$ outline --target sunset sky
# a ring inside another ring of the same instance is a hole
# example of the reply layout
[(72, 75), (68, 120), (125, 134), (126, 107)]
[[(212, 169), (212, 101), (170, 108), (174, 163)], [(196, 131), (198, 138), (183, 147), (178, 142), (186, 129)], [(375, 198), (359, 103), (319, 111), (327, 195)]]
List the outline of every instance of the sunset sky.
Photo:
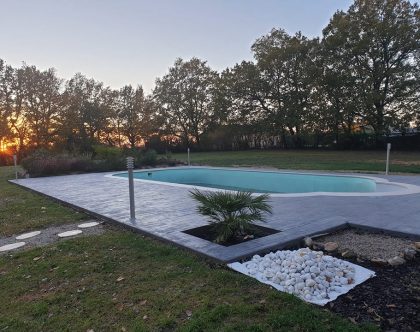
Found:
[(125, 84), (142, 84), (148, 93), (152, 89), (156, 77), (162, 76), (173, 63), (176, 57), (188, 58), (196, 56), (206, 60), (215, 69), (220, 70), (246, 59), (251, 59), (250, 47), (255, 39), (268, 32), (274, 27), (280, 27), (292, 34), (299, 30), (309, 37), (319, 36), (333, 13), (338, 9), (346, 10), (352, 1), (345, 0), (301, 0), (297, 1), (287, 0), (160, 0), (146, 1), (76, 0), (68, 1), (52, 0), (22, 1), (0, 0), (2, 15), (0, 22), (0, 58), (14, 66), (19, 66), (22, 61), (35, 65), (42, 69), (55, 66), (60, 77), (68, 78), (77, 72), (81, 72), (115, 88), (119, 88)]

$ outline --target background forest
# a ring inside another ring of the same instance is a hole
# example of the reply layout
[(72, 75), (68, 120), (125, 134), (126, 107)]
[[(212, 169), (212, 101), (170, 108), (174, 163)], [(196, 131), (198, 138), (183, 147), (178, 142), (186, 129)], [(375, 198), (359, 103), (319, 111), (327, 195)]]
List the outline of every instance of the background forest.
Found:
[(256, 40), (252, 46), (254, 61), (244, 61), (220, 72), (215, 71), (202, 59), (177, 59), (164, 76), (156, 79), (155, 87), (150, 95), (146, 95), (141, 86), (134, 87), (130, 85), (114, 90), (100, 82), (78, 73), (68, 80), (60, 79), (53, 68), (44, 70), (25, 64), (16, 69), (0, 59), (0, 148), (3, 154), (18, 153), (25, 156), (38, 149), (79, 154), (92, 154), (99, 145), (130, 149), (145, 146), (160, 152), (184, 150), (187, 146), (197, 150), (235, 150), (255, 148), (327, 148), (350, 149), (381, 148), (387, 140), (394, 140), (399, 148), (420, 149), (420, 12), (417, 4), (404, 0), (356, 0), (347, 12), (337, 11), (322, 32), (322, 38), (309, 39), (300, 33), (290, 35), (281, 29), (275, 29)]

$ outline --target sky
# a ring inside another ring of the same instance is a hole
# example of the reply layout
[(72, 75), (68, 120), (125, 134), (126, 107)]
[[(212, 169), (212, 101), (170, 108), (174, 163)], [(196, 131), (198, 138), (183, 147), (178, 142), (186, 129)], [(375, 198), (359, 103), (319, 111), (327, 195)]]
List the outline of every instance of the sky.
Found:
[(331, 16), (338, 10), (347, 10), (352, 1), (348, 0), (35, 0), (0, 0), (1, 17), (0, 22), (0, 58), (17, 67), (23, 62), (44, 69), (54, 67), (59, 77), (67, 79), (80, 72), (116, 89), (128, 84), (144, 86), (146, 93), (152, 90), (156, 78), (164, 75), (177, 57), (188, 59), (195, 56), (207, 61), (213, 69), (222, 70), (244, 60), (252, 60), (251, 46), (257, 38), (268, 33), (273, 27), (282, 28), (292, 35), (298, 31), (309, 37), (320, 36), (323, 28), (327, 25)]

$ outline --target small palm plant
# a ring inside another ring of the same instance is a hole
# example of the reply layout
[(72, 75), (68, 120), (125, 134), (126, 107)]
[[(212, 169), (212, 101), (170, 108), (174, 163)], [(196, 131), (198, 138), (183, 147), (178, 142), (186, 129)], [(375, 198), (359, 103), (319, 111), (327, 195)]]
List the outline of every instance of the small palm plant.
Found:
[(224, 243), (235, 238), (242, 237), (249, 234), (252, 229), (252, 224), (257, 221), (265, 221), (265, 213), (271, 213), (271, 206), (267, 203), (269, 195), (265, 194), (254, 196), (249, 192), (230, 192), (226, 191), (212, 192), (200, 192), (198, 189), (191, 192), (192, 197), (199, 202), (198, 210), (203, 216), (208, 216), (216, 234), (216, 238), (215, 242), (220, 243)]

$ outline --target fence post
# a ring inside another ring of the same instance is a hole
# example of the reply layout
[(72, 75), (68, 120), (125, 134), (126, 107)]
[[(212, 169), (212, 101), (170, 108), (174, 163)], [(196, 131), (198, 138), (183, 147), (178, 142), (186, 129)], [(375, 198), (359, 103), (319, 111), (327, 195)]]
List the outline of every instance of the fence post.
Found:
[(187, 156), (188, 166), (190, 166), (190, 148), (187, 148)]
[(386, 175), (390, 174), (389, 173), (389, 161), (390, 157), (391, 143), (387, 143), (387, 149), (386, 164)]
[(15, 174), (15, 178), (17, 181), (18, 177), (17, 162), (17, 156), (15, 153), (13, 156), (14, 166)]
[(127, 157), (128, 181), (129, 179), (129, 190), (130, 210), (130, 220), (131, 222), (135, 222), (136, 218), (135, 217), (135, 209), (134, 188), (134, 181), (133, 176), (134, 162), (134, 158), (132, 157)]

